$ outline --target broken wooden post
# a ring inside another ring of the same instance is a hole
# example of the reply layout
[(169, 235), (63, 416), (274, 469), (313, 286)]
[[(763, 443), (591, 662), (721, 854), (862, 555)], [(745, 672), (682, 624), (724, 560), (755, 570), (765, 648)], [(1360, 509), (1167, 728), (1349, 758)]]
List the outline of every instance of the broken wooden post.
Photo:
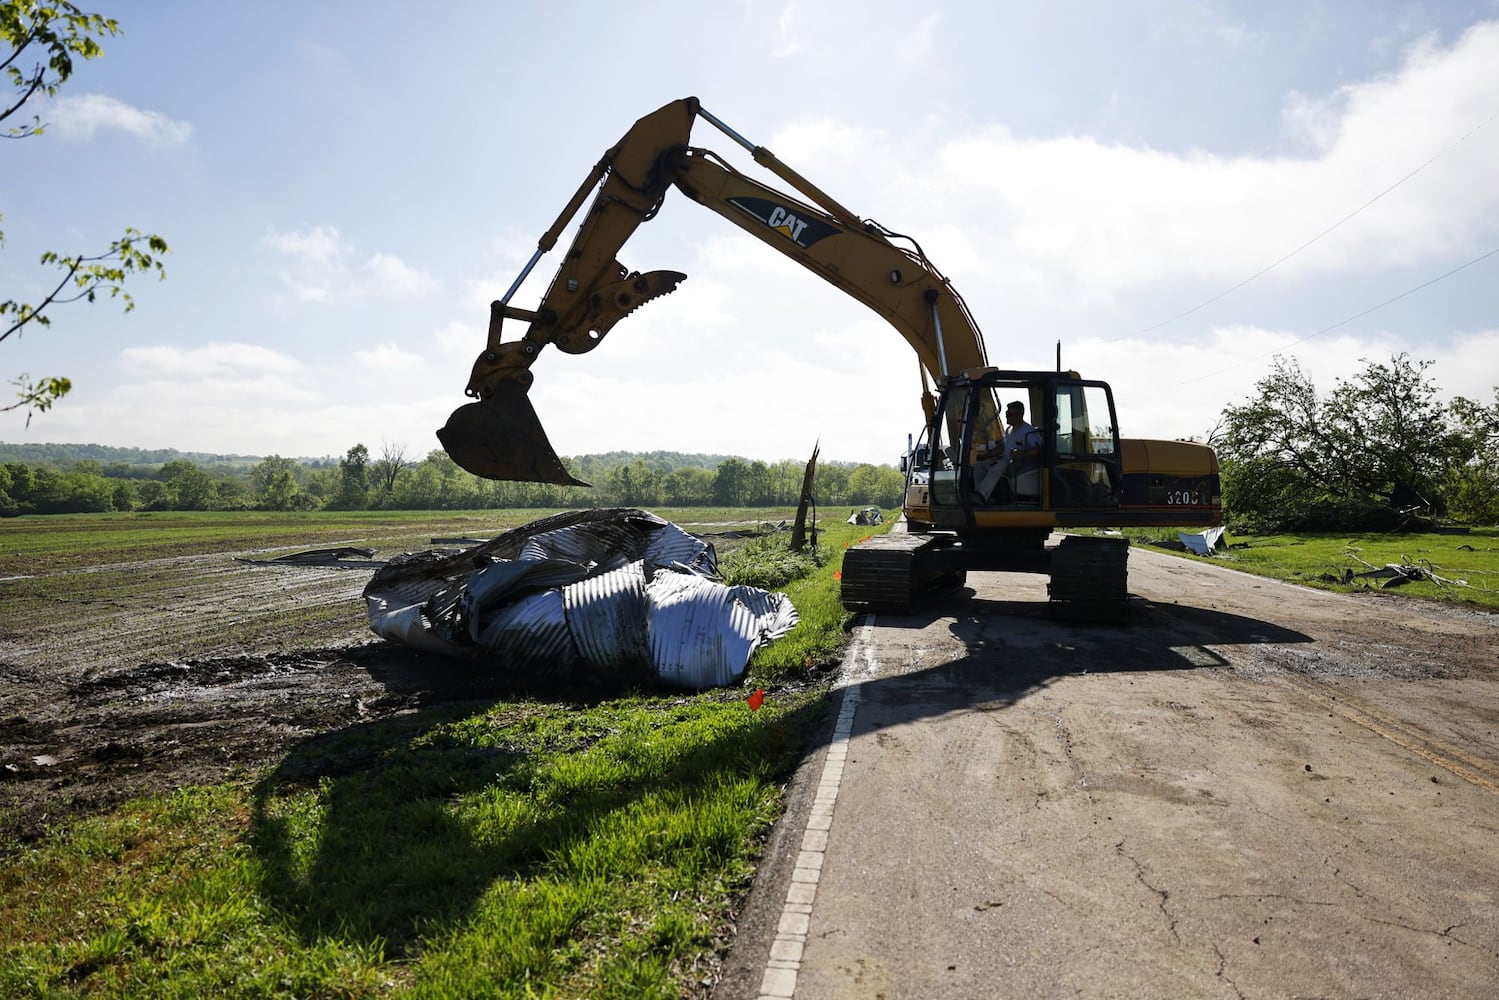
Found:
[[(812, 495), (816, 464), (820, 447), (819, 439), (806, 466), (789, 548), (793, 551), (802, 551), (806, 542), (805, 530), (808, 505), (814, 502)], [(815, 515), (812, 533), (812, 543), (815, 549), (816, 541)]]

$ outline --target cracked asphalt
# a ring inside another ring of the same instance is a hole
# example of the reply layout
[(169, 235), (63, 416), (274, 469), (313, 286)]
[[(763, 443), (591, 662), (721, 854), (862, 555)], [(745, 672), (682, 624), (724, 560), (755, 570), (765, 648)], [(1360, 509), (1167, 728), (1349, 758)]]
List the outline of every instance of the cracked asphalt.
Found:
[(846, 740), (830, 736), (801, 770), (767, 852), (717, 997), (889, 998), (1050, 997), (1467, 997), (1499, 995), (1499, 662), (1494, 615), (1373, 594), (1316, 592), (1138, 549), (1131, 556), (1132, 623), (1126, 628), (1065, 626), (1044, 616), (1044, 579), (1012, 574), (969, 574), (969, 587), (909, 616), (881, 616), (862, 628), (840, 680), (856, 703), (844, 717)]

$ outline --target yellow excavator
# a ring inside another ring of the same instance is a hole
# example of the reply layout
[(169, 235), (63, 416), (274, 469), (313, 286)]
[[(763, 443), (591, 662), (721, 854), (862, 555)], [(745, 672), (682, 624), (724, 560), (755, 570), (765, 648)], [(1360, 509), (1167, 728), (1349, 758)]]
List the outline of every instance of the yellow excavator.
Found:
[[(1210, 447), (1188, 442), (1120, 438), (1110, 387), (1066, 370), (1051, 371), (1006, 371), (989, 366), (982, 335), (960, 295), (913, 240), (855, 215), (762, 147), (751, 143), (702, 107), (695, 97), (670, 103), (642, 118), (596, 163), (502, 299), (492, 303), (486, 347), (474, 364), (466, 393), (475, 400), (456, 409), (437, 436), (458, 465), (484, 478), (582, 485), (560, 462), (528, 398), (533, 363), (547, 344), (574, 355), (591, 351), (633, 309), (673, 291), (686, 275), (672, 270), (632, 271), (618, 261), (619, 250), (640, 225), (652, 219), (673, 187), (875, 310), (903, 335), (919, 359), (923, 432), (907, 449), (906, 530), (875, 537), (844, 554), (841, 599), (852, 610), (903, 612), (924, 592), (961, 583), (970, 569), (1049, 572), (1050, 605), (1059, 616), (1076, 620), (1121, 621), (1127, 614), (1127, 541), (1116, 535), (1065, 535), (1059, 545), (1046, 545), (1054, 529), (1144, 526), (1212, 527), (1221, 523), (1219, 465)], [(551, 284), (534, 311), (509, 305), (515, 291), (593, 194), (592, 200)], [(715, 126), (800, 196), (793, 196), (746, 176), (712, 151), (688, 144), (698, 118)], [(1001, 416), (1019, 402), (1030, 425), (1021, 453), (999, 447), (1008, 433)], [(518, 340), (501, 339), (506, 318), (528, 324)]]

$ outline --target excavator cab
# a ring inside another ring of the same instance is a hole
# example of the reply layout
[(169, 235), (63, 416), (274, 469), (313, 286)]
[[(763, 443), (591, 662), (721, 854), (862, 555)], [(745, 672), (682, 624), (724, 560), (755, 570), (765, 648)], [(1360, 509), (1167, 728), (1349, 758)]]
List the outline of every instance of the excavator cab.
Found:
[[(1056, 524), (1069, 512), (1086, 511), (1092, 516), (1119, 507), (1122, 488), (1121, 451), (1111, 392), (1105, 383), (1081, 380), (1075, 373), (1007, 372), (990, 369), (951, 377), (940, 393), (936, 416), (931, 428), (926, 479), (932, 524), (959, 529), (970, 525), (976, 515), (1026, 513), (1045, 516), (1019, 519)], [(1039, 455), (1007, 454), (1004, 443), (1009, 430), (998, 415), (1019, 402), (1040, 446)]]

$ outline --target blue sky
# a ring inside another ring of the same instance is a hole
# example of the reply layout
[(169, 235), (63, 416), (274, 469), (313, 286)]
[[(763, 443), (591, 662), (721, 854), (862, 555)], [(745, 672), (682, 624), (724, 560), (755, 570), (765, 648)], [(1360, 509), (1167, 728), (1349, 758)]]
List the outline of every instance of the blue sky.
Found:
[[(1398, 351), (1435, 363), (1429, 373), (1444, 391), (1490, 402), (1499, 383), (1499, 253), (1499, 217), (1499, 3), (872, 2), (570, 3), (203, 2), (123, 2), (99, 7), (124, 29), (49, 102), (34, 105), (47, 134), (0, 147), (0, 298), (39, 300), (53, 273), (35, 265), (42, 250), (97, 251), (129, 225), (168, 238), (167, 281), (136, 280), (131, 314), (107, 302), (58, 308), (52, 325), (0, 343), (2, 374), (68, 375), (75, 390), (47, 414), (0, 413), (0, 441), (70, 442), (302, 457), (395, 445), (415, 458), (439, 446), (433, 432), (459, 404), (489, 313), (589, 169), (640, 115), (688, 94), (859, 214), (914, 237), (968, 300), (997, 367), (1051, 368), (1059, 340), (1065, 365), (1112, 384), (1127, 437), (1203, 436), (1226, 404), (1244, 401), (1277, 353), (1294, 357), (1322, 388)], [(542, 355), (531, 395), (559, 453), (661, 449), (803, 459), (819, 438), (825, 458), (891, 463), (919, 422), (917, 363), (904, 341), (875, 315), (681, 196), (628, 242), (620, 259), (633, 269), (673, 268), (690, 276), (677, 292), (635, 313), (589, 356)], [(561, 251), (544, 258), (512, 303), (534, 306)], [(693, 140), (756, 170), (727, 138), (700, 122)]]

